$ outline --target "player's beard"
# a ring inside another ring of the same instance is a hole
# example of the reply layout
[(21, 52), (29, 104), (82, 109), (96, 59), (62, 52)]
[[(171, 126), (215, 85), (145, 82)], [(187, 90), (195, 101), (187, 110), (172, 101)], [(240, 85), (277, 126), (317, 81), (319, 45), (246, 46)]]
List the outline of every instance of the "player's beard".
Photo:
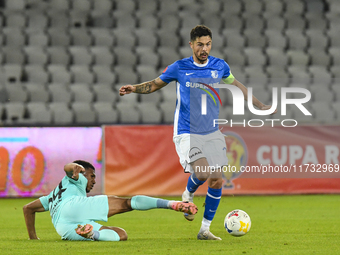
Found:
[[(201, 64), (202, 64), (206, 63), (204, 62), (207, 61), (209, 54), (205, 52), (206, 53), (198, 54), (200, 55), (195, 54), (196, 57)], [(201, 55), (204, 55), (202, 54), (206, 55), (206, 58), (202, 58)]]

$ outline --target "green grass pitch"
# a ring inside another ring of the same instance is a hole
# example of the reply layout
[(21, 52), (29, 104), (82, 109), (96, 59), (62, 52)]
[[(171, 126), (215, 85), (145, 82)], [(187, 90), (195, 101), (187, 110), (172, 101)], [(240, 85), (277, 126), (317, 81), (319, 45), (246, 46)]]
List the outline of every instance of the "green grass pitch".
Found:
[[(200, 209), (193, 223), (186, 221), (181, 213), (160, 209), (148, 211), (135, 211), (114, 216), (105, 224), (124, 228), (129, 236), (129, 240), (124, 242), (80, 242), (62, 241), (54, 229), (48, 212), (36, 214), (36, 228), (39, 240), (29, 240), (25, 226), (22, 210), (22, 206), (34, 199), (0, 199), (0, 254), (144, 254), (230, 254), (340, 254), (340, 195), (297, 195), (293, 196), (223, 196), (211, 228), (212, 232), (223, 239), (222, 241), (199, 241), (195, 239), (199, 229), (204, 209), (203, 207), (204, 197), (195, 197), (194, 201)], [(226, 232), (223, 226), (224, 216), (233, 209), (241, 209), (247, 212), (251, 217), (252, 225), (250, 232), (242, 237), (233, 237)], [(180, 199), (177, 197), (169, 199)]]

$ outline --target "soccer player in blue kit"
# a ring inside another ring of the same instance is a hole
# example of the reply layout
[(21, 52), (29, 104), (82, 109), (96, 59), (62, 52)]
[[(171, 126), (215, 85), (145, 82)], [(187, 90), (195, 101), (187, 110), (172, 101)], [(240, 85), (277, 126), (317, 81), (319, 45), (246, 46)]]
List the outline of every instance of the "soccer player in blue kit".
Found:
[(134, 196), (131, 198), (122, 198), (114, 196), (99, 195), (90, 197), (85, 196), (93, 187), (95, 183), (95, 168), (91, 163), (81, 160), (77, 160), (64, 166), (64, 170), (66, 175), (55, 189), (48, 196), (43, 196), (24, 206), (23, 209), (26, 225), (30, 239), (38, 239), (35, 228), (35, 213), (38, 212), (50, 211), (52, 222), (58, 234), (65, 240), (75, 240), (82, 241), (86, 240), (103, 241), (120, 241), (127, 240), (127, 234), (124, 229), (118, 227), (104, 226), (94, 221), (106, 221), (113, 215), (134, 210), (146, 210), (159, 208), (170, 209), (191, 214), (197, 213), (197, 207), (192, 203), (185, 203), (181, 201), (172, 201), (144, 196)]
[[(221, 198), (223, 181), (222, 176), (222, 171), (211, 172), (205, 170), (212, 166), (225, 166), (229, 163), (226, 154), (226, 145), (224, 136), (220, 131), (218, 125), (213, 125), (213, 120), (218, 119), (219, 111), (219, 105), (215, 103), (213, 99), (207, 101), (207, 109), (209, 109), (209, 114), (202, 115), (201, 110), (201, 100), (202, 94), (209, 93), (213, 95), (214, 90), (218, 93), (218, 89), (213, 89), (214, 85), (222, 80), (224, 83), (237, 86), (243, 93), (246, 100), (249, 92), (244, 85), (235, 79), (228, 64), (224, 60), (209, 55), (212, 44), (212, 33), (210, 29), (203, 25), (198, 25), (191, 30), (189, 43), (193, 53), (191, 57), (185, 58), (177, 61), (167, 67), (159, 77), (153, 80), (139, 84), (122, 86), (119, 91), (121, 96), (132, 93), (139, 93), (144, 94), (151, 93), (165, 86), (172, 81), (176, 81), (176, 91), (177, 95), (176, 106), (174, 117), (174, 134), (173, 139), (181, 164), (186, 171), (191, 173), (188, 179), (187, 186), (182, 195), (182, 200), (193, 202), (194, 193), (200, 185), (207, 181), (208, 183), (208, 190), (206, 195), (204, 215), (201, 226), (197, 236), (197, 240), (222, 240), (210, 232), (210, 226), (219, 204)], [(253, 96), (253, 105), (262, 110), (269, 110), (271, 106), (262, 104), (257, 98)], [(184, 214), (185, 218), (190, 221), (194, 219), (194, 215)]]

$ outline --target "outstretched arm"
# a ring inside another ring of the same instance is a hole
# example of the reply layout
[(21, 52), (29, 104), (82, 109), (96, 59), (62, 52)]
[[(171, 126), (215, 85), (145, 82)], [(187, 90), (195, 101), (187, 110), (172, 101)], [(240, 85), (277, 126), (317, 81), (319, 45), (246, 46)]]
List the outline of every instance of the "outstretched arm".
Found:
[(64, 170), (67, 176), (75, 180), (78, 180), (79, 176), (79, 173), (84, 172), (86, 172), (85, 171), (84, 167), (76, 163), (70, 163), (64, 166)]
[(38, 212), (44, 212), (45, 210), (39, 199), (37, 199), (30, 203), (25, 205), (23, 208), (23, 211), (27, 229), (29, 237), (29, 239), (39, 239), (36, 234), (35, 225), (35, 213)]
[[(260, 101), (253, 95), (252, 98), (253, 105), (257, 107), (258, 109), (263, 110), (267, 110), (271, 108), (271, 106), (270, 105), (266, 105), (264, 104)], [(237, 86), (239, 88), (240, 88), (244, 95), (244, 99), (247, 100), (248, 98), (248, 91), (247, 87), (245, 87), (242, 83), (235, 79), (234, 80), (231, 84)], [(276, 109), (273, 114), (277, 112), (277, 109)]]
[(159, 77), (151, 81), (145, 82), (140, 84), (130, 85), (125, 85), (120, 88), (119, 91), (120, 96), (124, 96), (126, 94), (130, 94), (131, 92), (136, 93), (144, 94), (148, 94), (160, 89), (165, 86), (167, 85), (167, 83), (163, 81), (159, 78)]

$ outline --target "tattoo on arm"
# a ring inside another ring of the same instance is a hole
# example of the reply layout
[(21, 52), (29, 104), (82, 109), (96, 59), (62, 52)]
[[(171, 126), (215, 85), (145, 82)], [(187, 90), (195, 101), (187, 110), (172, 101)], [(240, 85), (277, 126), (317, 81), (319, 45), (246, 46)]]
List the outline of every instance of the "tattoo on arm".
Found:
[(136, 86), (136, 91), (135, 91), (136, 93), (147, 94), (153, 92), (151, 91), (152, 87), (152, 82), (155, 82), (153, 81), (149, 81), (151, 82), (146, 82)]
[(73, 171), (66, 171), (66, 175), (70, 178), (72, 178), (73, 174)]

